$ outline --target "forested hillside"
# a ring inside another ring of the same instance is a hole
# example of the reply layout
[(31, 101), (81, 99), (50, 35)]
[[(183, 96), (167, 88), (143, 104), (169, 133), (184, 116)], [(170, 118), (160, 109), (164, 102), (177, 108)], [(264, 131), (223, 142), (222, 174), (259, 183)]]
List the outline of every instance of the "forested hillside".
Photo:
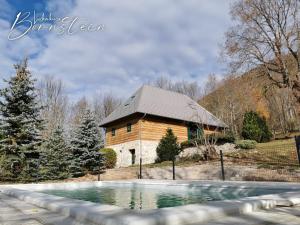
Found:
[[(287, 134), (291, 132), (299, 130), (299, 107), (297, 108), (296, 100), (290, 90), (282, 88), (280, 89), (271, 83), (259, 68), (255, 68), (241, 76), (229, 76), (220, 81), (217, 81), (211, 77), (206, 86), (211, 86), (205, 96), (200, 99), (199, 103), (207, 109), (227, 123), (235, 134), (240, 134), (244, 113), (251, 110), (258, 112), (261, 116), (265, 117), (274, 135), (279, 134)], [(291, 63), (290, 67), (294, 67)]]

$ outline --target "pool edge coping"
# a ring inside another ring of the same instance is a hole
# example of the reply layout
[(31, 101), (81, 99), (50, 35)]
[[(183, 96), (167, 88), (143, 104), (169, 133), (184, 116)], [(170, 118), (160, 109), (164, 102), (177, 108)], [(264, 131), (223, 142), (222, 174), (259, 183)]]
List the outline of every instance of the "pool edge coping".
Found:
[(246, 181), (227, 181), (205, 180), (162, 180), (140, 179), (134, 179), (130, 180), (95, 181), (77, 182), (68, 182), (46, 183), (39, 183), (17, 184), (4, 184), (0, 185), (0, 189), (12, 188), (23, 189), (27, 190), (30, 189), (35, 191), (42, 190), (61, 189), (80, 188), (97, 187), (104, 183), (107, 184), (133, 184), (156, 185), (167, 185), (190, 186), (188, 185), (197, 186), (205, 186), (222, 185), (222, 187), (234, 186), (245, 187), (269, 187), (276, 186), (276, 189), (280, 188), (299, 189), (300, 191), (300, 183), (280, 182), (270, 182), (250, 181), (252, 182)]
[[(256, 196), (258, 197), (250, 197), (234, 200), (219, 201), (202, 204), (187, 205), (175, 207), (150, 210), (146, 210), (143, 212), (137, 212), (119, 207), (115, 206), (99, 204), (90, 202), (59, 197), (22, 189), (16, 189), (10, 186), (18, 186), (20, 185), (9, 185), (9, 186), (0, 188), (3, 193), (46, 209), (60, 213), (74, 218), (81, 221), (87, 221), (99, 224), (121, 224), (144, 225), (157, 224), (178, 225), (197, 222), (199, 223), (229, 215), (233, 216), (251, 212), (260, 209), (265, 209), (274, 208), (277, 206), (291, 206), (300, 204), (300, 192), (294, 192), (279, 194)], [(82, 187), (91, 184), (98, 185), (102, 182), (86, 182), (76, 184)], [(113, 181), (105, 183), (129, 183), (134, 181), (128, 181), (124, 182), (120, 181), (116, 182)], [(151, 183), (166, 183), (157, 181)], [(170, 184), (177, 184), (174, 182), (166, 182)], [(71, 183), (63, 183), (65, 185)], [(50, 184), (45, 185), (49, 187)], [(31, 187), (27, 185), (27, 188)]]

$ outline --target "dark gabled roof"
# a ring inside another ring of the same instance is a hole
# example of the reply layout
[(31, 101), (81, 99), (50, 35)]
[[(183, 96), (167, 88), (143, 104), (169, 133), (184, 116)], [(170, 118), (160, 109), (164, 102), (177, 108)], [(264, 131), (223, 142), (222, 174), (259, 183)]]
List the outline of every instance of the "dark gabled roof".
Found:
[(176, 92), (165, 90), (160, 88), (154, 87), (147, 85), (145, 85), (140, 88), (128, 99), (123, 103), (114, 111), (102, 121), (100, 125), (104, 126), (119, 119), (126, 117), (135, 113), (140, 113), (152, 115), (174, 119), (179, 120), (190, 122), (200, 123), (213, 126), (220, 127), (227, 127), (227, 125), (219, 119), (205, 109), (196, 102), (187, 96)]

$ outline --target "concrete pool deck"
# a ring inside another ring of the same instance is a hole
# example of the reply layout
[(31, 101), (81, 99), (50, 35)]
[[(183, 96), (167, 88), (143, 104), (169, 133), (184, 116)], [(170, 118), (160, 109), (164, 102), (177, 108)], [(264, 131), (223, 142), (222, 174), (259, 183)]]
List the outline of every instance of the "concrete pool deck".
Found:
[[(84, 224), (100, 224), (119, 225), (123, 224), (142, 225), (168, 224), (172, 225), (187, 224), (193, 223), (194, 224), (213, 224), (212, 221), (216, 222), (220, 218), (224, 221), (225, 218), (241, 218), (245, 215), (254, 214), (258, 213), (257, 210), (272, 209), (276, 211), (278, 206), (297, 207), (288, 209), (295, 209), (300, 214), (299, 209), (297, 206), (300, 202), (300, 184), (288, 183), (241, 182), (195, 181), (167, 181), (145, 180), (131, 180), (133, 181), (101, 182), (69, 183), (43, 184), (9, 185), (4, 185), (0, 186), (0, 190), (6, 199), (16, 200), (36, 207), (65, 217), (70, 219), (80, 221)], [(70, 189), (94, 187), (102, 186), (104, 184), (134, 184), (145, 184), (158, 185), (166, 187), (175, 185), (180, 187), (193, 186), (205, 186), (232, 187), (232, 186), (241, 188), (248, 187), (283, 188), (288, 188), (293, 192), (280, 194), (251, 197), (235, 200), (230, 200), (200, 204), (188, 205), (170, 208), (138, 211), (130, 210), (115, 206), (107, 205), (102, 205), (84, 201), (70, 199), (34, 192), (35, 191), (57, 189)]]
[(73, 218), (57, 213), (51, 211), (37, 206), (23, 201), (4, 194), (0, 192), (0, 225), (59, 225), (94, 225), (86, 222), (81, 222), (77, 221)]

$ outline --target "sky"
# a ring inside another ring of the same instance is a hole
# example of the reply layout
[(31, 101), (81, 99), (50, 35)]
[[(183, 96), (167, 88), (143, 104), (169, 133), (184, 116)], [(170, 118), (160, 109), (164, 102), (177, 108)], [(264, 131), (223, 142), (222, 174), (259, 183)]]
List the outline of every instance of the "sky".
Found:
[[(220, 46), (224, 41), (224, 34), (231, 24), (229, 9), (232, 0), (101, 0), (25, 0), (0, 0), (0, 78), (9, 78), (14, 72), (13, 65), (25, 57), (29, 57), (29, 67), (36, 79), (42, 79), (46, 76), (52, 76), (62, 80), (71, 99), (75, 100), (84, 96), (88, 98), (97, 93), (112, 93), (119, 97), (127, 97), (143, 84), (154, 80), (161, 76), (167, 77), (175, 81), (195, 81), (201, 86), (205, 81), (207, 76), (212, 73), (222, 77), (226, 72), (226, 66), (219, 61)], [(0, 81), (0, 88), (4, 83)]]

